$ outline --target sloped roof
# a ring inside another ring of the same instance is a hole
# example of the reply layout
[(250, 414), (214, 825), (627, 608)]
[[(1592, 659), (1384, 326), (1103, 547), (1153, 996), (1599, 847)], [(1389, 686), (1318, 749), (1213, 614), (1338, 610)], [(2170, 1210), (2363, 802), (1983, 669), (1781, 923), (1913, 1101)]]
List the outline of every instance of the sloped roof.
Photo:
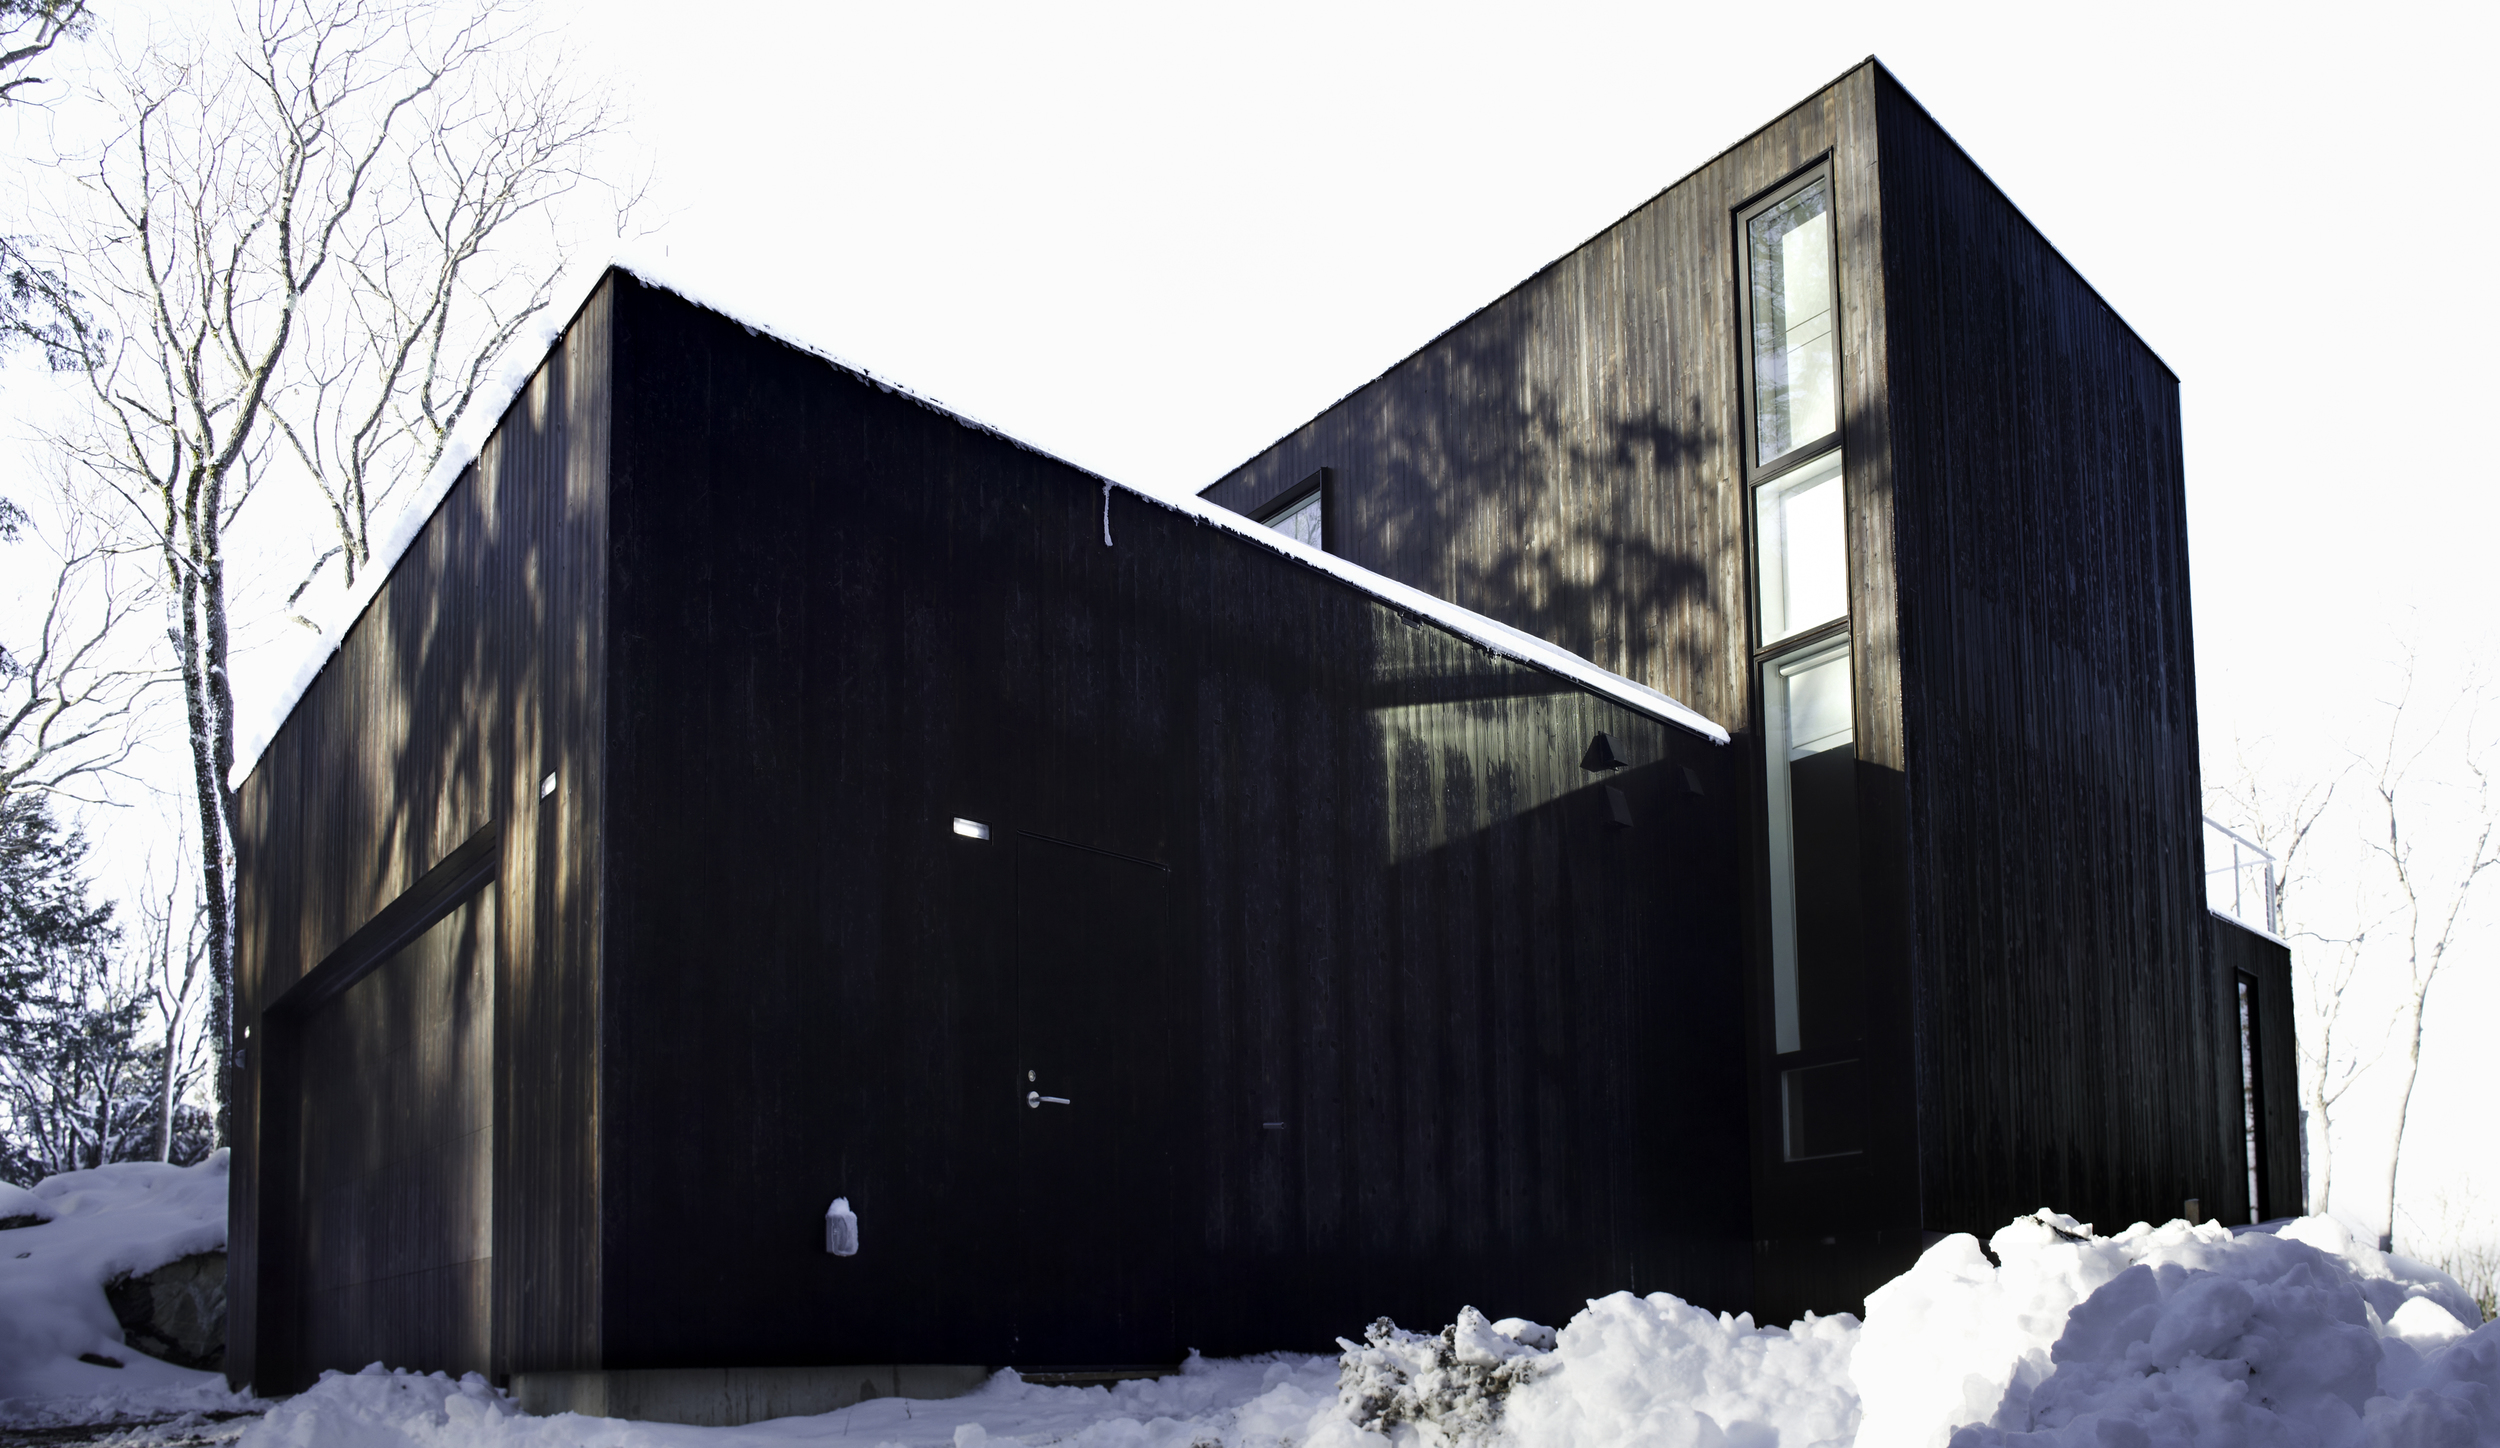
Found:
[(320, 638), (307, 644), (264, 708), (238, 713), (235, 762), (228, 785), (238, 789), (429, 518), (481, 452), (507, 410), (601, 281), (613, 269), (727, 318), (750, 331), (819, 358), (870, 385), (1065, 466), (1117, 492), (1183, 514), (1338, 579), (1396, 608), (1440, 626), (1491, 652), (1548, 671), (1628, 707), (1721, 744), (1728, 742), (1727, 730), (1662, 692), (1597, 665), (1567, 649), (1290, 538), (1199, 498), (1162, 496), (1112, 480), (884, 378), (830, 351), (709, 298), (699, 284), (645, 258), (618, 255), (571, 272), (529, 335), (518, 339), (430, 475), (372, 540), (372, 557), (356, 588), (316, 610)]

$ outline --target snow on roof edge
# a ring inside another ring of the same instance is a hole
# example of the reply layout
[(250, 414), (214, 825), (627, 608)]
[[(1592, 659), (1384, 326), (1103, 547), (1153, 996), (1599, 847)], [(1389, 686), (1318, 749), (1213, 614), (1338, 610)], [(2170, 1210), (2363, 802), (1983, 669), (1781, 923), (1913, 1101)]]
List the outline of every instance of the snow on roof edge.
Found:
[(747, 330), (814, 356), (898, 397), (1083, 474), (1109, 487), (1220, 529), (1330, 575), (1386, 603), (1444, 627), (1491, 652), (1551, 672), (1638, 711), (1725, 745), (1727, 730), (1664, 692), (1612, 672), (1567, 649), (1293, 539), (1199, 497), (1172, 497), (1146, 491), (1049, 452), (825, 349), (707, 298), (701, 289), (643, 256), (621, 251), (575, 267), (553, 289), (550, 303), (512, 346), (424, 481), (372, 539), (371, 557), (356, 587), (314, 610), (321, 640), (304, 650), (286, 679), (249, 718), (237, 718), (235, 762), (228, 775), (229, 788), (239, 790), (301, 699), (394, 571), (409, 546), (471, 465), (553, 346), (612, 269), (738, 323)]

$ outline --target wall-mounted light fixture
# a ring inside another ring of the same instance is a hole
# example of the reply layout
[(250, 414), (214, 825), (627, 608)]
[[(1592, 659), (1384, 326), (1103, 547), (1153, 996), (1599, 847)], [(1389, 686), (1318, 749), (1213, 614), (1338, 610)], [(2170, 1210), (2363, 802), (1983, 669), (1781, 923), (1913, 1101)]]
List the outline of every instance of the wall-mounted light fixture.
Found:
[(1628, 762), (1619, 757), (1608, 734), (1601, 732), (1595, 735), (1580, 763), (1581, 769), (1591, 772), (1605, 772), (1628, 767)]
[(988, 824), (956, 816), (952, 823), (953, 833), (966, 838), (985, 841), (991, 838), (991, 830)]

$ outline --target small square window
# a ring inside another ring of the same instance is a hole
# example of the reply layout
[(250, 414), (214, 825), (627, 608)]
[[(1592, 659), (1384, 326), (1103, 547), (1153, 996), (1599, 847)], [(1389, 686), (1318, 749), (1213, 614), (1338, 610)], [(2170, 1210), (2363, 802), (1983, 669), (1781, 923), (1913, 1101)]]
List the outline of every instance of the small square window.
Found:
[(1264, 520), (1266, 526), (1286, 536), (1316, 548), (1324, 547), (1323, 526), (1323, 496), (1320, 490), (1315, 490), (1291, 502)]
[(1791, 1161), (1854, 1154), (1864, 1151), (1864, 1074), (1858, 1060), (1847, 1060), (1781, 1072), (1783, 1157)]

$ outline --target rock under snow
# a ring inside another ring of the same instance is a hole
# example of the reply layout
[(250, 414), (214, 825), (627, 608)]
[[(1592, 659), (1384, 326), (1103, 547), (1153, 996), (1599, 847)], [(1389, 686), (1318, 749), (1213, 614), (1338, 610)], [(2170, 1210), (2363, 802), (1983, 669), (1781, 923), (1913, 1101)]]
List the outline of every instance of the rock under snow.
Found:
[(0, 1234), (0, 1422), (96, 1422), (185, 1411), (249, 1407), (252, 1400), (229, 1392), (220, 1374), (178, 1367), (129, 1346), (106, 1295), (106, 1284), (118, 1278), (142, 1276), (183, 1258), (224, 1249), (227, 1223), (227, 1154), (221, 1151), (194, 1167), (125, 1162), (46, 1178), (30, 1192), (52, 1219)]

